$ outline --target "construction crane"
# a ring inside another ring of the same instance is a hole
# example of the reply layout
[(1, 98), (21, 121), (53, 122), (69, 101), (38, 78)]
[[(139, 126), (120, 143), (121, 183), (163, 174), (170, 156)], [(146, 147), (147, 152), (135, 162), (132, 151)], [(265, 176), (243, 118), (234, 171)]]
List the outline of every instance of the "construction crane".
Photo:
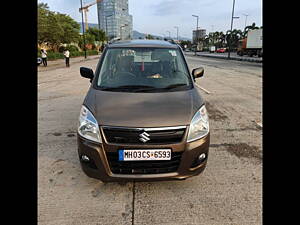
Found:
[(85, 18), (85, 31), (89, 30), (88, 29), (88, 26), (87, 13), (89, 10), (87, 9), (95, 4), (99, 3), (99, 2), (103, 0), (97, 0), (94, 2), (90, 3), (86, 5), (81, 8), (79, 8), (79, 10), (80, 14), (83, 10)]

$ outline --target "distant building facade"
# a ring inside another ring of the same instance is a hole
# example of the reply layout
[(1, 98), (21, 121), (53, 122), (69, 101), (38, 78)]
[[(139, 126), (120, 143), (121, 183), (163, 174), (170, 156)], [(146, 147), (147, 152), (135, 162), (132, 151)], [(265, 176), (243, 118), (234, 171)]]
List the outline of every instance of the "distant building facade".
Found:
[(196, 44), (198, 39), (201, 38), (205, 38), (206, 34), (206, 29), (199, 29), (197, 30), (193, 30), (193, 43)]
[(102, 0), (101, 2), (97, 3), (98, 21), (100, 29), (104, 30), (107, 34), (110, 39), (118, 37), (124, 40), (128, 39), (132, 39), (133, 35), (133, 30), (132, 15), (129, 14), (128, 5), (128, 0)]

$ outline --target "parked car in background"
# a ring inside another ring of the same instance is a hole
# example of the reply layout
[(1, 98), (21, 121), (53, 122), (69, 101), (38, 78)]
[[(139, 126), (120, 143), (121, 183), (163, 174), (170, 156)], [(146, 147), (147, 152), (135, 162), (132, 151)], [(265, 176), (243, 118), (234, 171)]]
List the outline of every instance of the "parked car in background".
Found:
[(216, 49), (216, 47), (214, 46), (210, 46), (209, 51), (210, 53), (214, 53)]
[(215, 51), (218, 53), (225, 53), (226, 51), (226, 49), (224, 48), (220, 48)]
[(42, 62), (42, 60), (39, 56), (37, 59), (37, 63), (38, 67)]

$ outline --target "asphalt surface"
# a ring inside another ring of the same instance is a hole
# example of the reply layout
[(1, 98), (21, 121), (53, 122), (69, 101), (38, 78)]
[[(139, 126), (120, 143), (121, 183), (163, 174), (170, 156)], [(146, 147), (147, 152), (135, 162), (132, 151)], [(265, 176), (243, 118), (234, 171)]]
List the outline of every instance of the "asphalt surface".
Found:
[(97, 59), (89, 57), (88, 60), (71, 61), (71, 68), (66, 68), (59, 65), (53, 66), (56, 62), (49, 62), (49, 68), (39, 68), (38, 77), (38, 224), (153, 224), (196, 224), (215, 225), (234, 224), (238, 225), (249, 224), (262, 224), (262, 115), (262, 66), (256, 63), (233, 61), (195, 56), (186, 56), (190, 69), (201, 66), (205, 69), (204, 77), (199, 79), (197, 83), (202, 89), (203, 96), (206, 102), (210, 120), (211, 138), (210, 151), (206, 170), (200, 175), (183, 181), (111, 183), (105, 184), (98, 180), (87, 177), (81, 170), (77, 154), (76, 132), (78, 115), (84, 98), (90, 84), (88, 80), (80, 77), (79, 72), (79, 67), (84, 66), (96, 69)]
[[(261, 63), (263, 62), (263, 58), (262, 57), (254, 56), (251, 57), (246, 55), (242, 56), (237, 55), (237, 53), (235, 52), (231, 52), (230, 55), (230, 60), (246, 61), (251, 62)], [(197, 55), (200, 56), (214, 58), (218, 58), (227, 60), (228, 58), (228, 52), (222, 53), (217, 53), (201, 52), (197, 52)], [(187, 55), (194, 55), (194, 53), (190, 52), (186, 52)]]

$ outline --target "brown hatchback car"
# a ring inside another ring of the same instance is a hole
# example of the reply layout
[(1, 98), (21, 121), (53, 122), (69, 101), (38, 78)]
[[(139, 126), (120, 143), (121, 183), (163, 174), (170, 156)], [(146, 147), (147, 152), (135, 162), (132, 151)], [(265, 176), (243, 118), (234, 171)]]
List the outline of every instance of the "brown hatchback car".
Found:
[(193, 70), (191, 75), (181, 48), (177, 45), (166, 41), (140, 40), (115, 42), (106, 47), (98, 63), (95, 73), (90, 69), (82, 67), (80, 69), (81, 76), (90, 79), (91, 85), (83, 104), (80, 114), (77, 139), (79, 159), (83, 170), (88, 176), (99, 179), (104, 182), (117, 181), (146, 181), (184, 179), (199, 174), (205, 169), (207, 161), (210, 141), (209, 123), (205, 103), (200, 94), (199, 88), (195, 84), (195, 79), (202, 76), (205, 70), (201, 67)]

